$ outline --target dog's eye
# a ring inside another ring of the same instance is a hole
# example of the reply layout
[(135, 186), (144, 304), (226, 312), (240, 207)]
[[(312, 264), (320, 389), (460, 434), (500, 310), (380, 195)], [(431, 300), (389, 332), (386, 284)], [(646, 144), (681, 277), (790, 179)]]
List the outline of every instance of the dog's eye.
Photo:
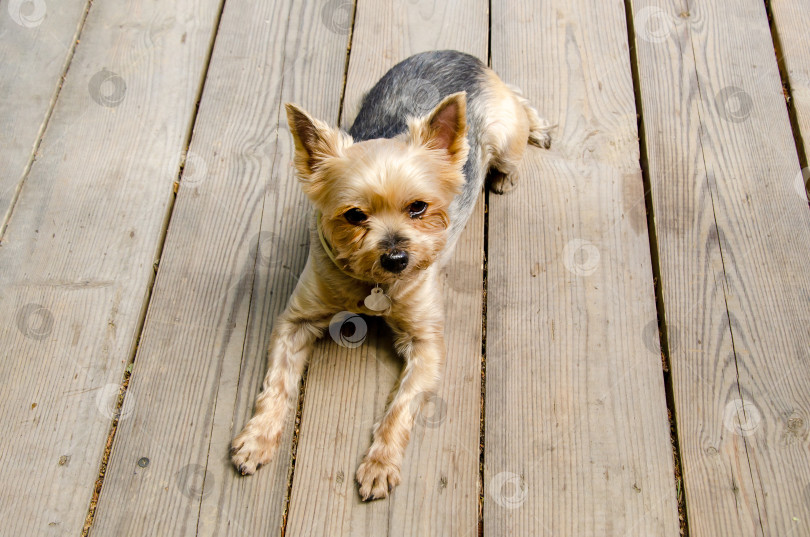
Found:
[(354, 225), (358, 225), (362, 223), (367, 219), (367, 215), (361, 210), (357, 208), (352, 208), (345, 212), (344, 215), (345, 219), (350, 223)]
[(409, 214), (411, 218), (416, 218), (422, 216), (426, 210), (428, 206), (426, 202), (420, 201), (415, 201), (410, 204), (408, 208)]

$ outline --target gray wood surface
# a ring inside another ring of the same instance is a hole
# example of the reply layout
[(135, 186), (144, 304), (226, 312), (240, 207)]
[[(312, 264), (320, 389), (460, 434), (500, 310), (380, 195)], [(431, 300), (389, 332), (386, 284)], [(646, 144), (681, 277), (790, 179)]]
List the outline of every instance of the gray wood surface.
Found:
[[(150, 2), (97, 1), (88, 14), (76, 52), (35, 162), (18, 199), (0, 251), (0, 333), (1, 349), (0, 450), (0, 518), (7, 535), (80, 534), (102, 458), (120, 381), (137, 339), (179, 167), (179, 156), (189, 129), (218, 10), (218, 1), (206, 0), (169, 5)], [(3, 17), (9, 4), (1, 4)]]
[[(810, 27), (810, 5), (804, 0), (781, 0), (770, 2), (774, 25), (779, 44), (777, 52), (786, 72), (790, 89), (791, 105), (795, 111), (796, 123), (801, 134), (803, 151), (806, 159), (810, 151), (810, 54), (810, 37), (807, 32)], [(801, 194), (802, 183), (807, 188), (810, 178), (810, 166), (805, 160), (802, 174), (794, 178), (794, 187)]]
[[(779, 48), (775, 52), (764, 3), (543, 0), (482, 1), (396, 0), (359, 3), (351, 41), (353, 3), (348, 0), (228, 0), (201, 0), (168, 3), (114, 0), (85, 0), (0, 0), (0, 320), (0, 533), (12, 535), (77, 535), (85, 522), (126, 364), (137, 353), (91, 533), (98, 535), (478, 535), (481, 519), (485, 536), (677, 536), (676, 493), (685, 493), (690, 537), (810, 535), (808, 412), (810, 408), (810, 212), (804, 186), (810, 175), (800, 164), (780, 82), (776, 53), (787, 73), (805, 160), (810, 136), (810, 16), (803, 0), (770, 1)], [(389, 329), (369, 318), (367, 340), (356, 349), (319, 341), (306, 381), (300, 427), (290, 414), (277, 458), (250, 478), (237, 475), (228, 458), (229, 442), (250, 416), (266, 367), (266, 345), (276, 315), (284, 308), (307, 256), (310, 207), (291, 171), (292, 144), (281, 104), (292, 100), (326, 122), (350, 126), (364, 93), (395, 63), (418, 51), (453, 47), (486, 58), (490, 28), (493, 67), (505, 81), (519, 85), (542, 115), (558, 125), (550, 152), (530, 147), (515, 192), (489, 198), (487, 232), (483, 194), (445, 275), (448, 355), (439, 390), (417, 420), (402, 470), (403, 482), (387, 500), (361, 504), (354, 476), (403, 364), (393, 351)], [(665, 324), (682, 461), (683, 491), (675, 489), (636, 119), (636, 97), (641, 101)], [(488, 243), (485, 402), (481, 398), (483, 248)], [(634, 95), (626, 21), (633, 23), (640, 94)], [(480, 412), (485, 412), (484, 476), (479, 478)]]
[[(479, 206), (461, 238), (453, 258), (445, 272), (446, 331), (447, 359), (439, 389), (414, 427), (402, 469), (402, 482), (388, 499), (362, 504), (354, 475), (371, 441), (372, 425), (380, 418), (403, 363), (393, 353), (390, 335), (376, 320), (369, 323), (369, 337), (362, 346), (349, 350), (328, 341), (318, 347), (308, 373), (287, 528), (287, 536), (330, 535), (422, 535), (463, 536), (478, 535), (481, 316), (483, 241), (483, 205)], [(391, 1), (358, 5), (347, 82), (344, 118), (348, 127), (357, 110), (361, 96), (395, 63), (422, 50), (450, 48), (466, 51), (486, 60), (487, 4), (480, 1), (444, 3), (432, 0), (415, 2)]]
[[(764, 5), (752, 0), (728, 4), (698, 3), (685, 11), (679, 6), (633, 1), (644, 119), (658, 241), (689, 524), (690, 536), (804, 535), (809, 533), (807, 492), (810, 481), (806, 418), (810, 404), (810, 377), (808, 373), (810, 277), (805, 264), (810, 255), (810, 218), (806, 198), (794, 187), (799, 168)], [(654, 15), (656, 26), (646, 33), (644, 21)]]
[[(291, 418), (278, 456), (253, 477), (239, 477), (228, 459), (229, 442), (250, 416), (266, 367), (266, 346), (274, 317), (283, 309), (306, 259), (309, 209), (290, 168), (291, 139), (280, 110), (286, 99), (302, 103), (315, 115), (336, 121), (343, 79), (348, 32), (327, 30), (323, 3), (281, 0), (267, 3), (234, 0), (225, 5), (189, 154), (167, 238), (127, 397), (135, 403), (133, 416), (120, 424), (91, 535), (275, 535), (281, 526), (287, 488), (292, 422)], [(140, 457), (149, 457), (149, 467), (137, 467)]]
[(549, 152), (530, 147), (517, 188), (505, 197), (490, 196), (488, 278), (484, 500), (484, 535), (596, 536), (601, 535), (678, 536), (675, 487), (660, 354), (646, 339), (657, 341), (656, 316), (632, 80), (623, 3), (618, 1), (600, 3), (550, 1), (492, 3), (492, 64), (504, 79), (521, 86), (542, 115), (558, 125)]
[(54, 104), (81, 28), (89, 0), (66, 0), (58, 2), (40, 1), (34, 2), (5, 1), (0, 6), (0, 102), (0, 239), (10, 214), (11, 208), (32, 162)]

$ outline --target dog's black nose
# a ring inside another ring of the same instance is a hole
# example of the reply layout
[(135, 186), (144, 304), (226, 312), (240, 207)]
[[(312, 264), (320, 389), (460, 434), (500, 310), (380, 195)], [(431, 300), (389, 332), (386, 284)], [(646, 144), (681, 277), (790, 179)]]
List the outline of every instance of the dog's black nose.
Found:
[(406, 251), (398, 250), (393, 250), (382, 254), (380, 259), (382, 267), (386, 270), (394, 273), (398, 273), (405, 269), (408, 264), (409, 259)]

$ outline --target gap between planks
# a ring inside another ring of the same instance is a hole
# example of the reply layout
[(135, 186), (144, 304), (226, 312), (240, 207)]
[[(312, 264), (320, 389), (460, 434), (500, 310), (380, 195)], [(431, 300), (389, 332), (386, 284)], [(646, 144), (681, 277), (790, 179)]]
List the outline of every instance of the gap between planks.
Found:
[[(479, 430), (479, 502), (478, 535), (483, 536), (483, 519), (485, 496), (484, 490), (485, 444), (486, 423), (485, 419), (486, 387), (486, 371), (487, 333), (486, 329), (487, 309), (487, 293), (489, 229), (489, 189), (485, 181), (484, 192), (483, 253), (482, 288), (482, 319), (481, 336), (482, 340), (481, 351), (481, 374)], [(491, 47), (488, 51), (489, 64), (491, 67)]]
[[(299, 386), (299, 391), (290, 450), (290, 459), (282, 520), (280, 535), (285, 537), (286, 533), (289, 510), (291, 500), (300, 430), (307, 379), (309, 368), (309, 362), (305, 366)], [(341, 126), (351, 52), (355, 26), (357, 7), (357, 0), (353, 0), (352, 5), (352, 11), (349, 29), (344, 68), (338, 112), (337, 124)]]
[(30, 156), (23, 170), (23, 175), (16, 186), (15, 191), (4, 218), (0, 219), (0, 243), (2, 243), (6, 230), (11, 219), (15, 208), (38, 153), (53, 112), (62, 90), (63, 85), (75, 54), (89, 12), (94, 0), (88, 0), (85, 7), (73, 39), (69, 48), (66, 60), (56, 88), (52, 96), (46, 113), (36, 137)]
[[(478, 531), (477, 535), (484, 536), (484, 504), (485, 500), (484, 479), (485, 468), (486, 402), (486, 368), (487, 346), (487, 307), (488, 275), (489, 243), (489, 195), (488, 178), (484, 183), (483, 238), (482, 283), (481, 354), (481, 374), (479, 430), (479, 504)], [(487, 49), (487, 65), (492, 69), (492, 0), (488, 0)]]
[[(787, 66), (785, 63), (785, 55), (778, 29), (773, 15), (772, 6), (772, 0), (764, 0), (765, 7), (779, 72), (782, 84), (785, 101), (791, 128), (801, 169), (804, 170), (810, 166), (805, 148), (804, 141), (801, 131), (793, 98)], [(805, 190), (809, 187), (805, 181)]]
[[(107, 466), (117, 430), (118, 423), (125, 400), (131, 374), (143, 332), (146, 317), (151, 301), (154, 286), (175, 204), (178, 184), (183, 174), (185, 163), (185, 157), (179, 168), (174, 190), (162, 225), (151, 277), (146, 287), (146, 296), (139, 315), (137, 330), (137, 339), (128, 358), (107, 437), (105, 450), (99, 465), (99, 470), (85, 519), (81, 537), (87, 537), (92, 527), (98, 500), (103, 486)], [(214, 47), (226, 0), (220, 0), (212, 35), (210, 39), (195, 99), (195, 105), (183, 142), (183, 156), (188, 152), (196, 123), (200, 102), (207, 77)], [(93, 1), (90, 0), (81, 23), (82, 29)], [(16, 201), (16, 196), (9, 211), (9, 216)], [(55, 98), (47, 119), (55, 106)], [(62, 78), (63, 82), (67, 72), (67, 68)], [(41, 132), (37, 147), (42, 138)], [(75, 44), (70, 57), (75, 49)]]
[(640, 85), (639, 65), (635, 43), (636, 35), (631, 0), (624, 0), (624, 4), (628, 37), (628, 46), (639, 136), (640, 162), (644, 193), (650, 249), (651, 265), (658, 322), (659, 344), (661, 355), (666, 404), (669, 421), (674, 469), (674, 482), (676, 493), (680, 531), (680, 536), (689, 537), (688, 512), (685, 492), (683, 488), (681, 454), (673, 384), (670, 365), (670, 354), (660, 264), (657, 232), (655, 224), (646, 136)]
[[(488, 177), (484, 184), (483, 209), (483, 245), (482, 280), (481, 357), (481, 373), (479, 431), (479, 474), (478, 478), (479, 494), (478, 536), (484, 536), (484, 504), (485, 500), (484, 481), (485, 466), (486, 402), (486, 368), (487, 346), (487, 294), (489, 246), (489, 196)], [(487, 65), (492, 69), (492, 0), (488, 0), (487, 17)]]
[[(280, 535), (284, 537), (286, 527), (290, 496), (293, 481), (300, 423), (308, 369), (308, 364), (305, 364), (299, 385), (299, 391), (290, 450), (290, 459), (288, 463), (287, 479), (283, 511), (281, 520)], [(247, 323), (249, 323), (255, 289), (255, 277), (251, 284)], [(213, 429), (214, 423), (212, 420), (212, 428), (206, 460), (206, 473), (203, 477), (203, 484), (207, 475), (207, 462), (211, 452), (210, 442), (213, 438)], [(259, 230), (263, 229), (263, 224), (266, 198), (262, 202), (262, 209), (259, 221)], [(247, 329), (244, 335), (242, 348), (243, 357), (248, 336)], [(286, 62), (286, 45), (288, 41), (288, 36), (285, 32), (284, 45), (284, 57)], [(197, 527), (199, 532), (199, 523), (203, 502), (200, 502), (200, 509), (198, 513)], [(283, 67), (280, 83), (283, 87), (284, 77), (287, 69)], [(254, 264), (254, 275), (260, 257), (257, 249), (257, 255)], [(279, 156), (277, 148), (274, 158), (272, 169), (276, 168), (276, 160)], [(281, 107), (279, 107), (276, 119), (278, 125), (281, 113)], [(288, 12), (287, 28), (289, 26), (290, 11)], [(238, 378), (242, 378), (241, 363), (240, 369)], [(276, 137), (280, 135), (277, 130)], [(235, 415), (233, 421), (235, 422)]]

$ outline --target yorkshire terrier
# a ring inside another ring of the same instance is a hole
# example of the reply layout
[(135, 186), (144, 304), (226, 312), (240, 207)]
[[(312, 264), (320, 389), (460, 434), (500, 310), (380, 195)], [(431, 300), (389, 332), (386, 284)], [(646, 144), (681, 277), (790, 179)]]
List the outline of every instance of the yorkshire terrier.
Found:
[(443, 304), (439, 272), (470, 216), (489, 171), (489, 188), (500, 194), (516, 185), (518, 166), (528, 143), (548, 149), (551, 128), (515, 87), (506, 84), (476, 57), (455, 51), (435, 51), (414, 55), (393, 67), (364, 97), (361, 109), (348, 133), (319, 121), (294, 104), (286, 104), (288, 122), (295, 144), (294, 166), (303, 189), (315, 208), (311, 224), (310, 252), (302, 274), (285, 311), (276, 320), (268, 352), (270, 365), (255, 405), (255, 413), (231, 445), (232, 462), (243, 475), (251, 474), (274, 456), (304, 368), (316, 340), (322, 336), (336, 313), (344, 311), (383, 317), (393, 330), (396, 350), (406, 363), (384, 417), (373, 427), (373, 441), (355, 475), (362, 500), (384, 499), (400, 481), (400, 469), (414, 419), (425, 393), (435, 390), (445, 357)]

